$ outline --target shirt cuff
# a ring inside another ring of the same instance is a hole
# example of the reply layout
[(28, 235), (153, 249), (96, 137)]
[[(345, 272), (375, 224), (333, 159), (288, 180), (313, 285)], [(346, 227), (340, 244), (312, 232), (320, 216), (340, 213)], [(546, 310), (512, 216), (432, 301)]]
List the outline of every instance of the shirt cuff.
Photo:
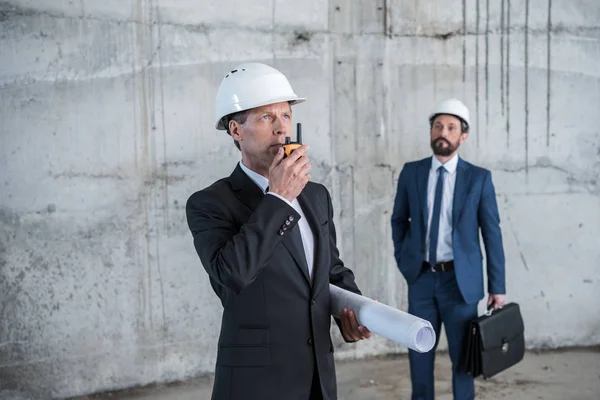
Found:
[(267, 194), (272, 195), (282, 200), (288, 204), (288, 205), (293, 207), (290, 201), (287, 200), (287, 199), (280, 195), (272, 192), (267, 192)]

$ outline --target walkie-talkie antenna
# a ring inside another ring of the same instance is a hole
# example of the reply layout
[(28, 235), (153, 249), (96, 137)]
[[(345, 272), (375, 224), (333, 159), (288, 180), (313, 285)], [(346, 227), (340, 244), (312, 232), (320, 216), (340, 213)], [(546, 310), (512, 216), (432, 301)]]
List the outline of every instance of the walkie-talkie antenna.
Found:
[(288, 136), (285, 137), (285, 143), (283, 144), (284, 152), (284, 157), (290, 156), (292, 152), (302, 146), (302, 132), (301, 123), (297, 123), (297, 141), (291, 141), (291, 138)]

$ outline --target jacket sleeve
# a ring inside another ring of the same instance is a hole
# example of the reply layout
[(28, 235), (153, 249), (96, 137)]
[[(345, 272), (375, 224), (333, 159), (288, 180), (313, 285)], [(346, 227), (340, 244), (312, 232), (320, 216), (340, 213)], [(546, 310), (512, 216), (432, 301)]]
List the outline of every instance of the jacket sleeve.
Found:
[(407, 185), (407, 169), (405, 164), (398, 179), (397, 189), (395, 197), (391, 219), (392, 238), (394, 249), (394, 255), (397, 265), (400, 266), (402, 245), (410, 224), (409, 217), (409, 213)]
[(335, 226), (333, 220), (333, 207), (330, 195), (327, 191), (328, 213), (329, 237), (330, 250), (331, 258), (329, 278), (331, 284), (338, 286), (346, 290), (359, 294), (361, 293), (356, 284), (354, 273), (349, 268), (345, 267), (343, 262), (339, 256), (339, 250), (337, 247), (337, 239)]
[(495, 191), (492, 181), (491, 172), (486, 171), (482, 189), (482, 195), (478, 210), (478, 217), (486, 253), (488, 284), (488, 290), (490, 294), (505, 294), (505, 261), (498, 208)]
[(236, 293), (240, 293), (245, 287), (253, 282), (264, 267), (266, 262), (282, 239), (282, 235), (279, 234), (282, 224), (291, 219), (288, 229), (293, 227), (298, 221), (300, 216), (294, 209), (283, 201), (274, 196), (266, 195), (245, 224), (237, 226), (232, 215), (215, 193), (202, 191), (196, 193), (189, 198), (186, 206), (186, 213), (188, 225), (193, 237), (195, 248), (204, 267), (211, 278), (220, 285), (229, 289)]
[[(345, 267), (343, 262), (339, 256), (339, 252), (337, 245), (336, 229), (333, 220), (333, 206), (329, 192), (325, 189), (327, 194), (328, 212), (329, 237), (331, 260), (329, 278), (330, 283), (344, 289), (358, 294), (362, 294), (355, 282), (355, 277), (353, 272), (349, 268)], [(337, 318), (334, 318), (335, 321), (341, 333), (342, 331), (341, 319)], [(350, 343), (355, 341), (349, 341), (344, 338), (345, 342)]]

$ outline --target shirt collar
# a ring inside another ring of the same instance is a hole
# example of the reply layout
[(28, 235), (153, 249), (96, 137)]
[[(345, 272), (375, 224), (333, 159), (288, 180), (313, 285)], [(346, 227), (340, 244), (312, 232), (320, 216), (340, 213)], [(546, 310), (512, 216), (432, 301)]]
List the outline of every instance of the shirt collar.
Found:
[[(453, 157), (444, 164), (443, 165), (446, 170), (449, 174), (453, 174), (455, 171), (457, 167), (458, 161), (458, 154), (455, 154)], [(432, 160), (431, 169), (435, 171), (441, 166), (442, 166), (441, 162), (434, 156), (432, 156)]]
[(268, 179), (261, 175), (251, 170), (247, 167), (244, 165), (242, 161), (240, 161), (239, 164), (243, 171), (247, 174), (249, 178), (259, 186), (263, 192), (265, 192), (268, 186)]

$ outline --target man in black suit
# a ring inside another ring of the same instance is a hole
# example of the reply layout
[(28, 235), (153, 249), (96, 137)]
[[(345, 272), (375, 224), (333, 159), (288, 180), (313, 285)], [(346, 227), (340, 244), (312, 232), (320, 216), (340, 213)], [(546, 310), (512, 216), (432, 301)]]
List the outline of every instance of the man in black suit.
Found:
[[(231, 175), (192, 195), (186, 205), (187, 219), (197, 253), (224, 308), (216, 364), (212, 400), (276, 400), (337, 399), (333, 346), (330, 335), (331, 316), (330, 311), (329, 283), (360, 294), (351, 271), (345, 267), (339, 257), (330, 195), (324, 186), (310, 181), (310, 164), (306, 154), (310, 146), (302, 146), (285, 158), (282, 145), (292, 132), (291, 105), (304, 101), (295, 94), (285, 76), (275, 69), (263, 64), (249, 63), (230, 71), (222, 81), (217, 94), (217, 109), (216, 128), (228, 131), (241, 153), (242, 159)], [(352, 310), (344, 310), (340, 319), (336, 321), (346, 342), (352, 342), (371, 337), (371, 332), (359, 325)]]

